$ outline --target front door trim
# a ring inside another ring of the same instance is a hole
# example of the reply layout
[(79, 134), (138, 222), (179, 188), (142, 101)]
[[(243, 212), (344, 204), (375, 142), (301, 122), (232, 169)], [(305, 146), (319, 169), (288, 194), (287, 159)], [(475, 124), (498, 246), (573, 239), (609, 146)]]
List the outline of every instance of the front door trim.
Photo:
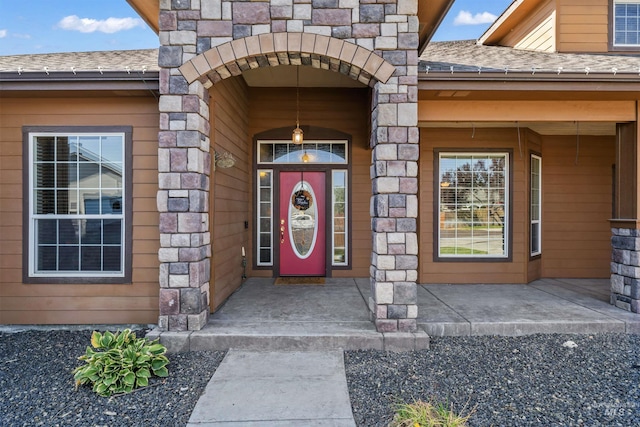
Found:
[[(256, 231), (257, 227), (258, 209), (255, 192), (257, 187), (257, 178), (258, 170), (267, 169), (272, 170), (273, 176), (272, 189), (280, 189), (280, 179), (279, 175), (281, 171), (298, 171), (302, 170), (311, 172), (316, 171), (326, 173), (325, 200), (325, 218), (331, 217), (332, 199), (331, 190), (332, 170), (346, 170), (348, 176), (352, 177), (352, 135), (333, 129), (306, 125), (301, 125), (306, 140), (343, 140), (347, 142), (347, 156), (349, 160), (347, 164), (311, 164), (307, 165), (297, 164), (275, 163), (266, 165), (257, 163), (258, 153), (258, 140), (290, 140), (293, 127), (287, 127), (272, 129), (253, 135), (252, 194), (252, 222), (251, 239), (252, 257), (251, 264), (253, 270), (271, 270), (274, 278), (280, 276), (280, 267), (279, 250), (274, 246), (280, 242), (274, 239), (279, 238), (279, 228), (280, 210), (279, 203), (274, 203), (273, 207), (272, 218), (273, 253), (272, 266), (257, 265)], [(325, 262), (326, 277), (331, 277), (334, 270), (352, 270), (352, 250), (347, 251), (347, 265), (332, 265), (332, 234), (329, 226), (325, 235), (326, 264)], [(352, 179), (347, 179), (347, 192), (349, 196), (347, 202), (347, 212), (352, 212), (352, 195), (351, 185)], [(347, 247), (352, 248), (352, 220), (347, 221)], [(275, 191), (272, 198), (276, 199)]]

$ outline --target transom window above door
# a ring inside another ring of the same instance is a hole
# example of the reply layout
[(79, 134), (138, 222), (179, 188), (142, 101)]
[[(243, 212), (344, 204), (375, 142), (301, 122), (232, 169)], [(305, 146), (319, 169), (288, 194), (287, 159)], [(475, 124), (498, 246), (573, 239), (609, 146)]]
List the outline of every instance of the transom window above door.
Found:
[(321, 141), (306, 141), (302, 144), (298, 145), (285, 141), (258, 141), (258, 164), (280, 164), (284, 163), (291, 164), (348, 164), (347, 145), (345, 141), (331, 141), (323, 140)]

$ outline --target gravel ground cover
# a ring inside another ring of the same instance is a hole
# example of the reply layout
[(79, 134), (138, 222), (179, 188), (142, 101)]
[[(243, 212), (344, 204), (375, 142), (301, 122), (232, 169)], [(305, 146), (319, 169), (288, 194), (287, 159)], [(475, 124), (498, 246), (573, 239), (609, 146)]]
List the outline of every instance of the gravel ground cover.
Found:
[[(224, 357), (225, 352), (196, 352), (169, 355), (169, 377), (163, 379), (153, 378), (149, 387), (116, 397), (104, 398), (94, 394), (89, 386), (83, 386), (76, 391), (71, 370), (84, 363), (77, 359), (90, 343), (91, 331), (74, 331), (51, 330), (11, 333), (0, 333), (0, 426), (110, 426), (185, 426), (197, 401), (215, 370)], [(137, 331), (137, 337), (145, 336), (143, 332)]]
[[(459, 337), (433, 338), (430, 350), (405, 353), (391, 353), (376, 351), (351, 351), (345, 353), (346, 372), (354, 416), (358, 426), (386, 426), (393, 416), (393, 406), (400, 402), (411, 402), (417, 399), (447, 402), (460, 412), (466, 413), (475, 408), (470, 421), (470, 426), (640, 426), (640, 336), (605, 334), (601, 335), (536, 335), (520, 337)], [(576, 347), (562, 345), (568, 341), (575, 342)]]

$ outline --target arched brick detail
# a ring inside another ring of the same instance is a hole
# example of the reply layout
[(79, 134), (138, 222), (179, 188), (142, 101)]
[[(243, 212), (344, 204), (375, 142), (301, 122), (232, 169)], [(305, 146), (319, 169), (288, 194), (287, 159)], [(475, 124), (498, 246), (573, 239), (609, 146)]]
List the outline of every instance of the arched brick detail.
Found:
[(339, 72), (366, 85), (373, 87), (378, 82), (386, 83), (395, 71), (395, 67), (371, 50), (340, 39), (311, 33), (269, 33), (242, 38), (222, 44), (203, 53), (184, 63), (179, 69), (189, 83), (199, 80), (206, 87), (210, 87), (219, 81), (229, 77), (239, 75), (243, 72), (255, 68), (282, 65), (304, 65)]

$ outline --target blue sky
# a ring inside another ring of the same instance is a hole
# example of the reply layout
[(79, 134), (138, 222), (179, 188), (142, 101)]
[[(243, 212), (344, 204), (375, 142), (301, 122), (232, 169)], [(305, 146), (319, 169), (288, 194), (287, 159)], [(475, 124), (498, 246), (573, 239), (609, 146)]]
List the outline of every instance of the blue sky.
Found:
[[(77, 51), (137, 49), (157, 47), (158, 42), (157, 37), (137, 15), (125, 0), (0, 0), (0, 55), (7, 55)], [(512, 0), (456, 0), (433, 40), (452, 40), (475, 39), (481, 35), (495, 18), (503, 12)]]

